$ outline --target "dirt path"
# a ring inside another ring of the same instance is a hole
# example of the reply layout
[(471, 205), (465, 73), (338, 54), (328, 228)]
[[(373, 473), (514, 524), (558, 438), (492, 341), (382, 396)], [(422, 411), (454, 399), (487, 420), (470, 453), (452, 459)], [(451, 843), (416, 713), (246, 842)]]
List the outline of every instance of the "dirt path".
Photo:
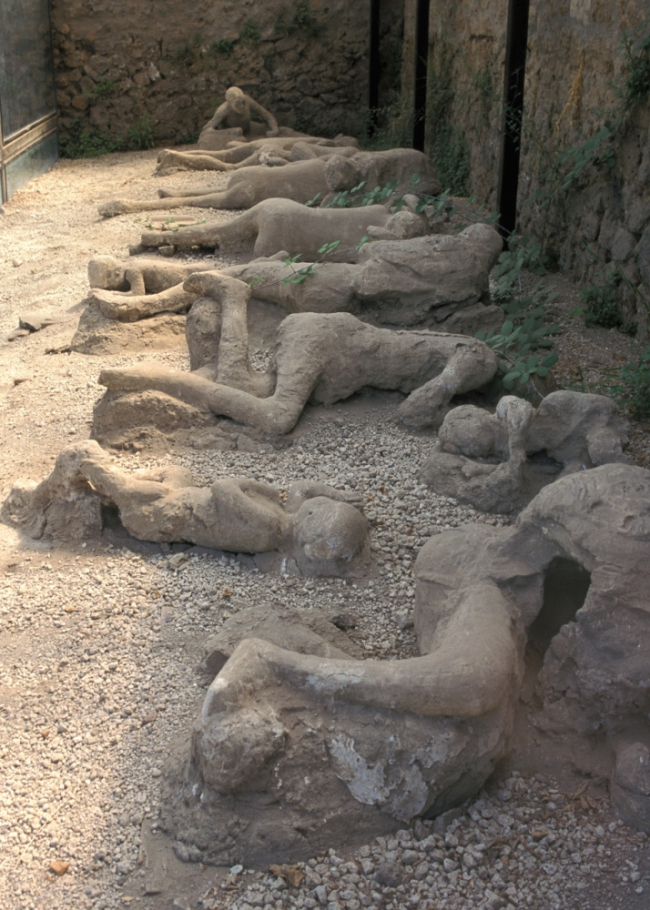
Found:
[[(301, 421), (291, 450), (251, 445), (251, 451), (175, 451), (159, 458), (188, 466), (200, 484), (223, 472), (247, 474), (283, 486), (295, 478), (323, 479), (365, 494), (377, 572), (363, 583), (263, 574), (251, 558), (189, 550), (184, 565), (172, 569), (168, 556), (180, 549), (140, 544), (109, 528), (100, 541), (61, 548), (29, 539), (0, 524), (0, 906), (5, 910), (113, 909), (131, 906), (148, 910), (266, 906), (276, 908), (434, 907), (514, 907), (642, 910), (647, 904), (647, 840), (617, 824), (596, 781), (581, 799), (569, 799), (547, 778), (506, 777), (445, 831), (421, 825), (414, 833), (368, 845), (353, 855), (312, 860), (305, 884), (297, 890), (268, 875), (218, 870), (181, 862), (157, 827), (161, 777), (171, 742), (189, 733), (207, 682), (199, 667), (204, 639), (223, 619), (244, 606), (272, 602), (350, 611), (358, 616), (357, 637), (370, 656), (392, 657), (410, 651), (414, 639), (405, 621), (413, 595), (411, 565), (429, 534), (470, 521), (501, 523), (433, 495), (416, 481), (432, 438), (407, 434), (393, 422), (396, 395), (361, 396), (333, 410), (312, 409)], [(64, 444), (88, 437), (100, 368), (144, 359), (138, 352), (102, 357), (66, 353), (87, 287), (86, 266), (93, 254), (123, 256), (142, 231), (139, 215), (100, 221), (96, 205), (111, 198), (151, 196), (159, 184), (180, 188), (205, 184), (204, 174), (185, 174), (159, 181), (152, 178), (155, 151), (62, 163), (14, 196), (0, 216), (0, 499), (18, 477), (42, 478)], [(56, 316), (64, 321), (10, 342), (22, 313)], [(376, 870), (386, 860), (397, 864), (402, 885), (383, 883)], [(152, 455), (123, 454), (119, 459), (134, 470), (154, 463)], [(180, 348), (146, 355), (182, 363), (186, 353)], [(539, 848), (531, 832), (541, 823), (553, 831)], [(463, 866), (458, 858), (470, 843), (479, 845)], [(64, 863), (61, 877), (50, 871), (52, 862)], [(195, 218), (195, 209), (174, 214)]]

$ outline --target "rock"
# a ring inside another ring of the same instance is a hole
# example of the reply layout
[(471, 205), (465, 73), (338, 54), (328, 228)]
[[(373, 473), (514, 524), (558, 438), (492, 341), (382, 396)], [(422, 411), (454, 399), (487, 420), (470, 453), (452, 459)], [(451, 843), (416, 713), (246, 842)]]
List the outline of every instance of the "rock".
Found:
[(186, 553), (178, 553), (168, 558), (168, 566), (172, 569), (176, 570), (180, 568), (187, 562), (189, 557)]
[(49, 870), (59, 877), (65, 875), (69, 871), (70, 867), (70, 863), (57, 860), (50, 863)]
[(630, 232), (638, 234), (642, 232), (647, 222), (650, 218), (650, 200), (644, 198), (640, 198), (635, 194), (632, 200), (629, 211), (626, 218), (626, 227)]
[(616, 262), (622, 262), (628, 259), (634, 249), (637, 241), (634, 236), (623, 228), (619, 228), (616, 233), (612, 245), (611, 252), (612, 260)]
[(393, 888), (397, 887), (402, 881), (402, 871), (397, 863), (391, 860), (386, 860), (377, 867), (374, 877), (378, 884)]
[(96, 403), (93, 413), (93, 437), (106, 446), (121, 447), (148, 433), (152, 437), (161, 434), (166, 436), (184, 430), (194, 433), (202, 429), (215, 428), (216, 418), (208, 412), (197, 408), (159, 392), (152, 391), (126, 395), (106, 395)]
[(647, 746), (639, 742), (634, 742), (617, 748), (615, 772), (610, 784), (610, 793), (613, 807), (626, 824), (650, 834), (650, 751)]
[(70, 320), (73, 317), (67, 314), (62, 315), (46, 312), (32, 312), (28, 313), (24, 313), (19, 316), (19, 324), (20, 328), (29, 332), (37, 332), (46, 327), (63, 323)]
[(70, 346), (72, 350), (85, 354), (117, 354), (127, 351), (166, 350), (185, 346), (185, 316), (170, 314), (155, 315), (135, 323), (124, 323), (103, 315), (98, 301), (94, 299), (85, 301), (86, 306), (81, 316)]

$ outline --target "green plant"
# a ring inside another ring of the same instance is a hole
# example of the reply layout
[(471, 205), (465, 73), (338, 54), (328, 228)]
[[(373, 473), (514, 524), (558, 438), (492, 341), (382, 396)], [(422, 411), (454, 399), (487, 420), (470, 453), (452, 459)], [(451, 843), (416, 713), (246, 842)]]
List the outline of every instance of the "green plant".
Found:
[(234, 43), (230, 40), (226, 38), (222, 38), (211, 43), (209, 47), (209, 52), (215, 55), (221, 54), (230, 55), (234, 49)]
[[(486, 342), (495, 352), (499, 359), (498, 373), (493, 386), (494, 391), (503, 390), (518, 393), (527, 387), (530, 393), (540, 396), (531, 380), (532, 376), (545, 377), (558, 358), (557, 352), (551, 351), (544, 356), (537, 351), (553, 347), (552, 336), (560, 331), (559, 325), (546, 325), (546, 307), (558, 297), (557, 293), (543, 286), (541, 277), (546, 271), (544, 252), (536, 238), (513, 238), (510, 242), (510, 249), (502, 253), (492, 274), (492, 300), (503, 308), (508, 317), (499, 331), (479, 332), (475, 337)], [(526, 273), (538, 276), (537, 282), (527, 291), (528, 279)]]
[(288, 34), (300, 30), (305, 31), (313, 36), (317, 34), (319, 25), (318, 20), (312, 14), (309, 0), (295, 0), (292, 13), (286, 7), (281, 10), (276, 19), (274, 25), (274, 30), (277, 35)]
[(129, 128), (125, 145), (128, 150), (146, 150), (154, 147), (155, 143), (151, 121), (148, 114), (144, 114), (138, 123)]
[[(482, 332), (476, 333), (476, 338), (483, 341), (495, 351), (499, 360), (497, 377), (493, 385), (496, 392), (502, 389), (517, 392), (516, 385), (523, 387), (529, 386), (531, 377), (536, 375), (542, 378), (547, 376), (550, 369), (558, 360), (557, 351), (552, 351), (543, 358), (539, 354), (530, 352), (542, 347), (550, 347), (553, 341), (547, 336), (560, 330), (558, 326), (545, 326), (535, 317), (530, 316), (516, 327), (514, 320), (507, 320), (499, 331)], [(530, 390), (539, 394), (533, 385)]]
[[(291, 274), (281, 279), (277, 279), (267, 282), (261, 275), (254, 275), (248, 283), (253, 288), (262, 284), (266, 288), (281, 281), (283, 285), (302, 283), (308, 277), (315, 273), (315, 268), (338, 250), (341, 240), (324, 243), (318, 250), (320, 257), (313, 263), (306, 264), (303, 268), (295, 269), (295, 265), (300, 263), (303, 254), (295, 254), (284, 259), (284, 264), (292, 269)], [(366, 235), (354, 246), (354, 251), (358, 251), (370, 238)], [(342, 252), (349, 253), (352, 249), (347, 249)]]
[(495, 88), (490, 65), (486, 66), (472, 74), (472, 80), (482, 106), (486, 114), (490, 112), (494, 103), (498, 100), (498, 93)]
[(182, 136), (178, 139), (176, 144), (180, 145), (189, 144), (194, 144), (197, 142), (199, 135), (199, 131), (190, 131)]
[[(395, 211), (400, 211), (406, 203), (402, 195), (393, 199), (399, 181), (395, 179), (382, 186), (377, 186), (373, 189), (364, 192), (366, 181), (361, 182), (349, 190), (338, 191), (330, 201), (323, 208), (336, 207), (360, 207), (387, 203), (390, 199), (390, 208)], [(414, 173), (411, 177), (406, 193), (415, 193), (420, 179), (418, 174)], [(319, 193), (305, 204), (311, 206), (315, 205), (319, 199), (321, 194)], [(418, 213), (423, 211), (426, 203), (417, 206)], [(423, 198), (431, 201), (432, 197), (423, 197)]]
[(297, 0), (294, 4), (294, 11), (292, 19), (293, 26), (298, 29), (303, 29), (313, 31), (317, 28), (318, 24), (316, 18), (312, 15), (309, 0)]
[(171, 56), (171, 60), (177, 64), (184, 65), (188, 67), (196, 62), (200, 54), (199, 49), (201, 41), (201, 33), (197, 31), (192, 35), (191, 41), (177, 49)]
[[(394, 193), (399, 181), (396, 180), (388, 182), (385, 186), (377, 186), (372, 190), (363, 192), (366, 185), (365, 180), (349, 190), (340, 191), (336, 193), (330, 202), (323, 206), (324, 208), (335, 207), (349, 207), (366, 206), (378, 204), (384, 204)], [(308, 204), (315, 204), (316, 196), (314, 200), (310, 200)], [(396, 199), (392, 205), (399, 204)]]
[(77, 119), (67, 132), (60, 135), (59, 144), (61, 157), (74, 159), (96, 157), (120, 150), (121, 142), (112, 139), (81, 119)]
[[(386, 105), (376, 109), (364, 108), (359, 112), (358, 123), (362, 127), (353, 130), (363, 149), (375, 151), (400, 147), (407, 147), (411, 145), (413, 129), (413, 121), (411, 116), (405, 116), (397, 98), (394, 103)], [(349, 131), (343, 127), (342, 132)]]
[(646, 101), (650, 95), (650, 35), (639, 37), (623, 35), (623, 48), (626, 56), (625, 79), (622, 91), (619, 92), (619, 97), (622, 97), (624, 107), (626, 111), (631, 109), (638, 102)]
[(261, 40), (261, 31), (258, 25), (249, 17), (245, 22), (239, 35), (240, 39), (244, 41), (247, 41), (253, 44), (259, 44)]
[(622, 320), (618, 308), (616, 298), (616, 290), (620, 284), (620, 276), (615, 270), (607, 278), (604, 284), (587, 286), (578, 293), (584, 306), (584, 322), (587, 327), (600, 326), (607, 328), (616, 328), (621, 326)]
[[(607, 327), (617, 327), (626, 334), (633, 335), (637, 334), (645, 340), (647, 336), (648, 320), (650, 316), (650, 304), (642, 285), (634, 284), (619, 263), (610, 263), (611, 271), (604, 285), (588, 287), (580, 294), (588, 310), (585, 320), (585, 325), (607, 325)], [(636, 320), (623, 322), (618, 311), (616, 290), (623, 284), (634, 298), (636, 306)], [(585, 251), (594, 259), (605, 265), (604, 261), (590, 246), (585, 246)], [(606, 321), (598, 321), (601, 315)]]
[(610, 390), (613, 395), (629, 412), (635, 418), (641, 420), (650, 418), (650, 345), (648, 345), (637, 361), (633, 363), (629, 363), (622, 367), (616, 377), (617, 384)]
[[(623, 32), (621, 39), (625, 60), (621, 73), (611, 84), (617, 101), (601, 113), (602, 125), (592, 136), (572, 145), (563, 145), (559, 139), (556, 144), (536, 141), (534, 133), (529, 130), (525, 140), (536, 158), (531, 170), (533, 177), (531, 183), (532, 193), (524, 206), (534, 206), (537, 213), (544, 212), (544, 221), (538, 232), (544, 239), (556, 233), (561, 224), (551, 224), (550, 213), (568, 192), (576, 188), (581, 181), (588, 177), (591, 170), (602, 168), (612, 170), (616, 164), (617, 144), (627, 131), (631, 113), (637, 104), (650, 99), (650, 38), (648, 34), (649, 20), (632, 35)], [(565, 108), (557, 125), (571, 105), (578, 103), (582, 89), (582, 67), (581, 63)], [(561, 219), (561, 211), (555, 211), (554, 219)]]
[(561, 186), (562, 191), (567, 192), (576, 184), (588, 167), (604, 165), (611, 169), (615, 166), (616, 157), (612, 142), (616, 134), (616, 125), (608, 121), (594, 136), (575, 146), (571, 146), (564, 149), (558, 154), (558, 167), (564, 173)]
[(470, 175), (469, 148), (464, 132), (454, 121), (451, 108), (455, 98), (455, 93), (452, 87), (452, 63), (456, 52), (448, 41), (442, 40), (427, 80), (427, 103), (426, 120), (431, 126), (432, 138), (430, 142), (430, 155), (439, 178), (444, 187), (450, 190), (453, 195), (467, 195)]
[(517, 301), (521, 299), (522, 285), (522, 272), (527, 271), (539, 277), (545, 274), (547, 269), (546, 255), (540, 243), (535, 236), (525, 238), (513, 235), (509, 238), (508, 249), (501, 253), (491, 276), (494, 283), (491, 295), (497, 304), (507, 307), (512, 301)]
[[(314, 264), (310, 264), (298, 270), (293, 269), (291, 275), (282, 279), (282, 285), (303, 283), (302, 282), (310, 275), (314, 273)], [(301, 259), (302, 254), (296, 254), (296, 255), (285, 258), (283, 263), (287, 266), (292, 267)]]
[(119, 85), (119, 81), (106, 79), (101, 76), (89, 91), (84, 91), (85, 96), (90, 99), (99, 99), (107, 97), (114, 93)]

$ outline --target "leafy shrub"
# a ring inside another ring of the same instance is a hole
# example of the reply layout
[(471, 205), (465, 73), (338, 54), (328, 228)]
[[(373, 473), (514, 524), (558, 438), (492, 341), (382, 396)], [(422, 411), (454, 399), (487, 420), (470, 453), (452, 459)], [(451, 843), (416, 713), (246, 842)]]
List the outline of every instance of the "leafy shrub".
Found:
[(88, 99), (98, 99), (107, 97), (114, 93), (119, 84), (119, 80), (110, 80), (100, 77), (90, 91), (85, 91), (84, 94)]
[[(382, 187), (378, 186), (369, 191), (365, 191), (366, 182), (364, 181), (349, 190), (345, 190), (337, 192), (331, 201), (324, 206), (324, 208), (335, 207), (347, 207), (366, 206), (385, 203), (394, 193), (399, 181), (395, 180), (388, 183)], [(316, 196), (314, 200), (310, 200), (308, 204), (315, 205)], [(397, 199), (395, 202), (398, 208), (401, 208)]]
[(151, 121), (148, 115), (144, 114), (139, 122), (128, 130), (126, 143), (125, 143), (127, 150), (146, 150), (154, 147), (155, 143)]
[(611, 390), (613, 395), (629, 412), (634, 417), (641, 420), (650, 418), (650, 344), (636, 362), (626, 364), (619, 372), (616, 378), (617, 384)]
[(112, 152), (134, 150), (145, 150), (153, 147), (155, 143), (150, 118), (146, 113), (137, 124), (129, 128), (126, 139), (114, 139), (91, 126), (82, 119), (77, 120), (66, 134), (62, 135), (59, 142), (61, 157), (74, 159), (94, 157), (98, 157)]
[(113, 140), (109, 136), (90, 126), (83, 119), (78, 119), (65, 134), (60, 135), (59, 145), (61, 157), (73, 159), (96, 157), (120, 150), (121, 145), (120, 141)]
[(629, 109), (639, 102), (647, 100), (650, 95), (650, 34), (636, 41), (630, 36), (624, 36), (623, 46), (626, 56), (626, 78), (622, 94), (625, 109)]
[(618, 328), (622, 323), (615, 296), (616, 289), (620, 283), (620, 278), (617, 273), (612, 273), (604, 284), (587, 286), (580, 291), (579, 296), (585, 308), (584, 321), (587, 327), (599, 326), (607, 328)]
[(501, 254), (493, 273), (492, 299), (505, 310), (508, 317), (499, 331), (479, 332), (475, 336), (489, 345), (499, 357), (499, 370), (493, 386), (493, 391), (505, 390), (517, 394), (527, 386), (533, 393), (534, 387), (530, 381), (532, 376), (545, 377), (558, 358), (557, 352), (551, 351), (544, 356), (538, 350), (553, 348), (552, 336), (561, 330), (556, 324), (545, 325), (546, 306), (555, 300), (559, 294), (542, 286), (541, 276), (531, 290), (525, 291), (523, 276), (524, 271), (540, 276), (545, 273), (545, 256), (540, 244), (534, 237), (526, 239), (512, 237), (510, 243), (510, 249)]
[(192, 131), (185, 134), (178, 139), (176, 143), (177, 145), (194, 144), (198, 141), (199, 133), (198, 131)]
[(551, 347), (553, 342), (548, 336), (559, 331), (559, 326), (544, 326), (539, 318), (529, 316), (519, 325), (515, 325), (514, 319), (507, 320), (499, 331), (481, 332), (476, 333), (476, 338), (483, 341), (496, 352), (499, 361), (498, 372), (493, 391), (504, 390), (517, 393), (517, 386), (526, 387), (532, 376), (546, 377), (550, 369), (558, 360), (557, 351), (552, 351), (544, 357), (534, 352), (538, 348)]
[(299, 30), (304, 31), (313, 36), (317, 35), (319, 25), (318, 21), (312, 14), (309, 0), (295, 0), (292, 13), (286, 8), (282, 9), (276, 19), (274, 27), (276, 35), (289, 34)]
[(258, 25), (249, 17), (245, 22), (240, 33), (241, 40), (249, 42), (253, 44), (259, 44), (261, 37), (261, 31)]
[(223, 38), (211, 43), (209, 49), (212, 54), (221, 54), (230, 55), (234, 49), (234, 44), (230, 39)]

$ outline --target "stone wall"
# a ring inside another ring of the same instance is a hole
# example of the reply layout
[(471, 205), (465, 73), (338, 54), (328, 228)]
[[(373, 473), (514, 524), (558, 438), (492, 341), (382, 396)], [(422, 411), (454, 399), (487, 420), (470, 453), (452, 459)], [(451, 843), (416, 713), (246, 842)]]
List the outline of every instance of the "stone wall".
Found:
[[(275, 114), (280, 124), (327, 135), (363, 131), (367, 117), (368, 89), (369, 2), (363, 0), (165, 0), (52, 0), (52, 11), (60, 122), (63, 135), (76, 124), (115, 139), (124, 139), (130, 130), (149, 123), (156, 143), (188, 140), (209, 118), (231, 84), (239, 85)], [(403, 4), (383, 0), (382, 55), (387, 64), (400, 53)]]
[[(650, 289), (650, 187), (649, 108), (647, 103), (634, 103), (624, 115), (622, 98), (628, 74), (623, 42), (626, 35), (637, 39), (650, 33), (650, 2), (639, 0), (535, 0), (531, 9), (531, 38), (526, 90), (525, 130), (519, 204), (523, 228), (538, 226), (562, 268), (587, 281), (599, 283), (618, 266), (637, 285)], [(562, 188), (578, 162), (579, 149), (607, 123), (622, 119), (622, 125), (613, 141), (605, 141), (593, 150), (605, 160), (586, 166), (565, 192)], [(631, 317), (635, 309), (634, 298), (623, 284), (619, 293)], [(540, 206), (549, 200), (548, 215)]]
[[(613, 150), (604, 162), (587, 165), (567, 190), (562, 189), (583, 143), (598, 134), (606, 121), (621, 114), (620, 90), (627, 76), (623, 36), (647, 36), (650, 31), (650, 0), (531, 0), (521, 165), (518, 204), (520, 229), (539, 233), (562, 267), (585, 281), (601, 280), (617, 265), (636, 283), (650, 289), (650, 151), (648, 147), (649, 112), (647, 103), (633, 105), (613, 142), (603, 142), (595, 152)], [(496, 202), (501, 126), (507, 4), (504, 0), (458, 0), (453, 4), (432, 1), (429, 34), (427, 127), (426, 146), (445, 183), (472, 193), (492, 208)], [(406, 52), (402, 74), (402, 110), (412, 106), (412, 50)], [(416, 0), (405, 0), (405, 47), (413, 48)], [(633, 296), (627, 295), (629, 309), (634, 310)]]

